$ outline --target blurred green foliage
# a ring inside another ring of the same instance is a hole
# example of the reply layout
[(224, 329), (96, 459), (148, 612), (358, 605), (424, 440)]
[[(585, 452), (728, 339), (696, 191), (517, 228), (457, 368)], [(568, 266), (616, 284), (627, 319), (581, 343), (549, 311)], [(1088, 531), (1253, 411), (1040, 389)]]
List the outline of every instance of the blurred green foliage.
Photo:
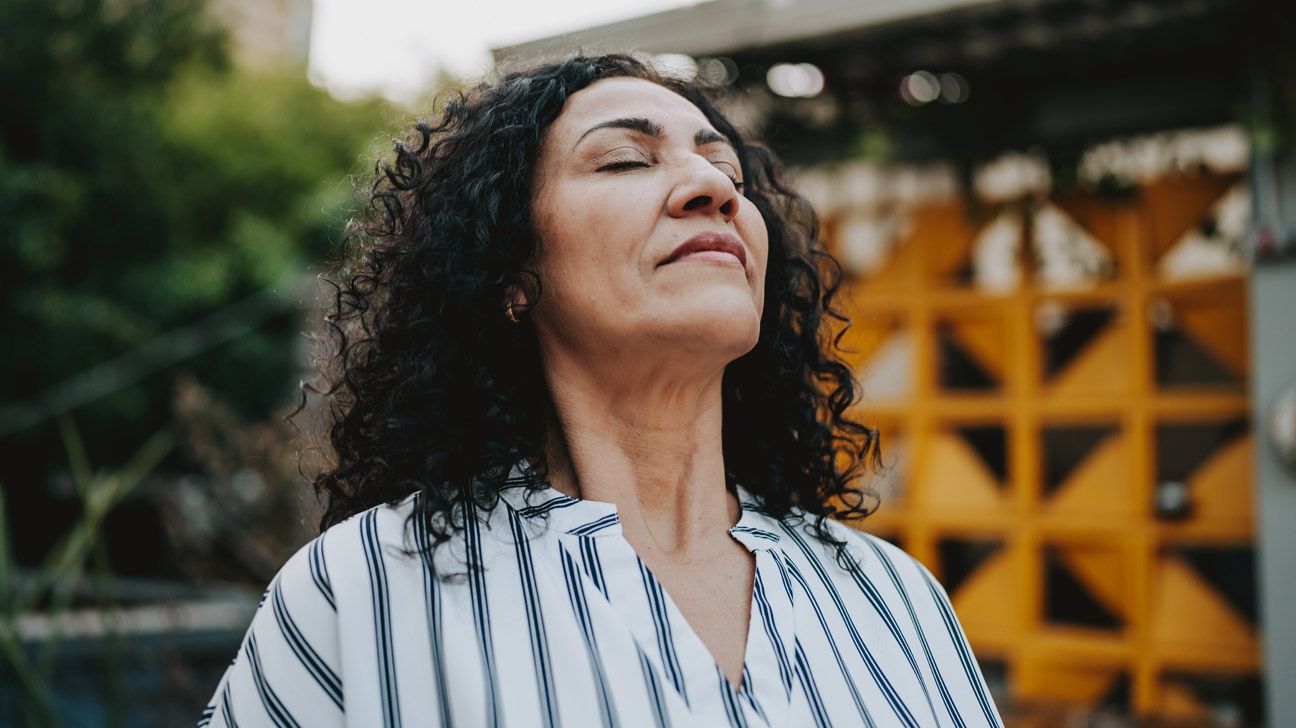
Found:
[[(14, 683), (12, 689), (24, 726), (59, 726), (53, 703), (54, 670), (61, 639), (58, 619), (65, 616), (71, 603), (74, 589), (93, 570), (96, 591), (106, 607), (115, 606), (103, 523), (113, 508), (132, 492), (174, 446), (174, 438), (166, 429), (154, 434), (122, 468), (112, 471), (94, 471), (86, 457), (84, 445), (70, 417), (58, 421), (73, 481), (83, 508), (81, 517), (19, 590), (15, 585), (8, 541), (10, 519), (2, 489), (0, 493), (0, 675)], [(120, 682), (121, 673), (119, 636), (114, 630), (105, 635), (107, 707), (115, 725), (121, 725)], [(34, 651), (24, 644), (15, 626), (16, 618), (33, 613), (43, 603), (42, 615), (54, 626), (52, 633)], [(115, 628), (115, 614), (105, 610), (102, 617)], [(5, 720), (16, 718), (6, 709), (0, 715)]]
[[(201, 0), (0, 0), (0, 334), (7, 349), (0, 358), (0, 414), (42, 399), (51, 388), (215, 312), (240, 312), (264, 290), (282, 291), (282, 313), (229, 341), (82, 405), (75, 416), (48, 410), (42, 422), (0, 435), (0, 694), (0, 723), (19, 717), (5, 701), (14, 697), (33, 725), (56, 724), (55, 655), (60, 639), (27, 645), (16, 628), (19, 616), (37, 614), (53, 619), (67, 611), (75, 590), (87, 607), (115, 606), (114, 574), (164, 575), (173, 572), (146, 496), (146, 477), (166, 480), (177, 472), (202, 469), (175, 441), (174, 382), (196, 380), (245, 422), (264, 420), (295, 399), (304, 303), (295, 282), (328, 259), (357, 200), (351, 175), (365, 172), (392, 114), (383, 102), (342, 103), (307, 82), (304, 68), (245, 68), (230, 58), (224, 33)], [(108, 679), (121, 681), (120, 665), (109, 660)], [(122, 724), (120, 699), (106, 704)]]
[[(198, 0), (6, 0), (0, 4), (0, 204), (0, 330), (13, 349), (0, 360), (0, 404), (28, 401), (48, 387), (199, 317), (307, 272), (332, 251), (356, 195), (347, 174), (361, 171), (390, 114), (382, 102), (344, 104), (308, 83), (302, 68), (249, 70), (229, 61), (225, 38)], [(247, 418), (263, 418), (296, 395), (298, 316), (290, 313), (184, 364)], [(164, 372), (98, 401), (77, 414), (94, 458), (119, 463), (169, 418), (170, 376)], [(60, 452), (53, 422), (6, 437), (6, 451), (40, 440), (53, 468)], [(40, 463), (26, 462), (18, 473), (0, 465), (0, 479), (25, 485), (43, 469)]]

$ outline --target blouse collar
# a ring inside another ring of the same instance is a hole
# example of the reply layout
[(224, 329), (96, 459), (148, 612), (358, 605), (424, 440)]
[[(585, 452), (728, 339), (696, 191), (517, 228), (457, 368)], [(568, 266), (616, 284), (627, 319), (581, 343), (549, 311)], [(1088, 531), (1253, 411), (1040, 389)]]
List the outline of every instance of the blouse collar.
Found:
[[(514, 467), (501, 491), (501, 497), (519, 516), (539, 522), (548, 520), (548, 527), (569, 535), (589, 537), (622, 536), (622, 528), (616, 505), (612, 503), (574, 498), (561, 493), (546, 482), (538, 489), (534, 487), (536, 481), (533, 475), (529, 475), (526, 461), (520, 461)], [(780, 536), (776, 530), (777, 521), (765, 513), (758, 499), (740, 484), (735, 484), (741, 512), (739, 521), (727, 530), (731, 535), (750, 550), (767, 550), (780, 543)]]

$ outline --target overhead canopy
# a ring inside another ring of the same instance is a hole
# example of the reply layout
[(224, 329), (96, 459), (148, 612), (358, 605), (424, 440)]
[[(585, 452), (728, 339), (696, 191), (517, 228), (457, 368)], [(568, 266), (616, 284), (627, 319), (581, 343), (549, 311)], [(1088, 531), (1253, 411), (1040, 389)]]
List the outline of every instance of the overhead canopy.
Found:
[(569, 52), (577, 48), (590, 52), (629, 50), (707, 55), (778, 45), (836, 34), (848, 29), (877, 26), (965, 8), (1006, 4), (1002, 0), (711, 0), (694, 5), (509, 46), (494, 49), (495, 61), (505, 64), (514, 59), (529, 61)]
[[(736, 73), (723, 93), (753, 99), (769, 93), (767, 70), (784, 63), (809, 63), (821, 70), (826, 82), (818, 99), (786, 99), (762, 107), (779, 118), (761, 120), (753, 129), (793, 162), (808, 163), (860, 148), (860, 133), (887, 128), (892, 158), (980, 159), (1007, 149), (1075, 149), (1113, 135), (1225, 123), (1234, 120), (1247, 90), (1249, 3), (1232, 0), (715, 0), (703, 3), (497, 49), (496, 61), (503, 70), (572, 53), (631, 51), (686, 54), (698, 59), (722, 58)], [(896, 93), (902, 78), (917, 71), (957, 74), (971, 91), (968, 103), (910, 106)]]

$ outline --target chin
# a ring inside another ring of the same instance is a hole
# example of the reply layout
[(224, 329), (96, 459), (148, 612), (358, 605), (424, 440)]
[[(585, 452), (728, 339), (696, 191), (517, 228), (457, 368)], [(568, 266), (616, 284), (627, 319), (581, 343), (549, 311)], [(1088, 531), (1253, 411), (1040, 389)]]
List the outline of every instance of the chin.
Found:
[(745, 354), (754, 348), (759, 339), (760, 329), (760, 313), (750, 300), (722, 302), (713, 299), (702, 305), (678, 307), (668, 316), (664, 316), (656, 322), (654, 338), (671, 345), (683, 347), (700, 354), (706, 352), (725, 357), (727, 361)]

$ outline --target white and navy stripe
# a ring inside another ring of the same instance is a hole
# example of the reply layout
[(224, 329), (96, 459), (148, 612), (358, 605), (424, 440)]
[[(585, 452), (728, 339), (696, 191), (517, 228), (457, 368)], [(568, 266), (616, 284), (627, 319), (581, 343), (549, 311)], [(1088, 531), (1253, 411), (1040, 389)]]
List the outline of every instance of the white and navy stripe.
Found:
[[(418, 496), (368, 511), (330, 529), (289, 560), (272, 582), (240, 650), (200, 718), (200, 726), (649, 726), (653, 728), (809, 726), (1002, 726), (998, 713), (943, 589), (922, 566), (894, 546), (831, 521), (827, 526), (850, 545), (851, 569), (840, 566), (833, 548), (806, 534), (802, 525), (769, 517), (746, 490), (738, 488), (743, 515), (729, 533), (757, 557), (742, 685), (733, 688), (657, 579), (624, 539), (614, 505), (566, 497), (549, 488), (529, 492), (516, 471), (500, 505), (484, 519), (469, 509), (464, 533), (427, 557), (407, 548), (429, 540), (421, 524), (406, 521)], [(464, 561), (485, 564), (485, 570), (464, 570)]]

